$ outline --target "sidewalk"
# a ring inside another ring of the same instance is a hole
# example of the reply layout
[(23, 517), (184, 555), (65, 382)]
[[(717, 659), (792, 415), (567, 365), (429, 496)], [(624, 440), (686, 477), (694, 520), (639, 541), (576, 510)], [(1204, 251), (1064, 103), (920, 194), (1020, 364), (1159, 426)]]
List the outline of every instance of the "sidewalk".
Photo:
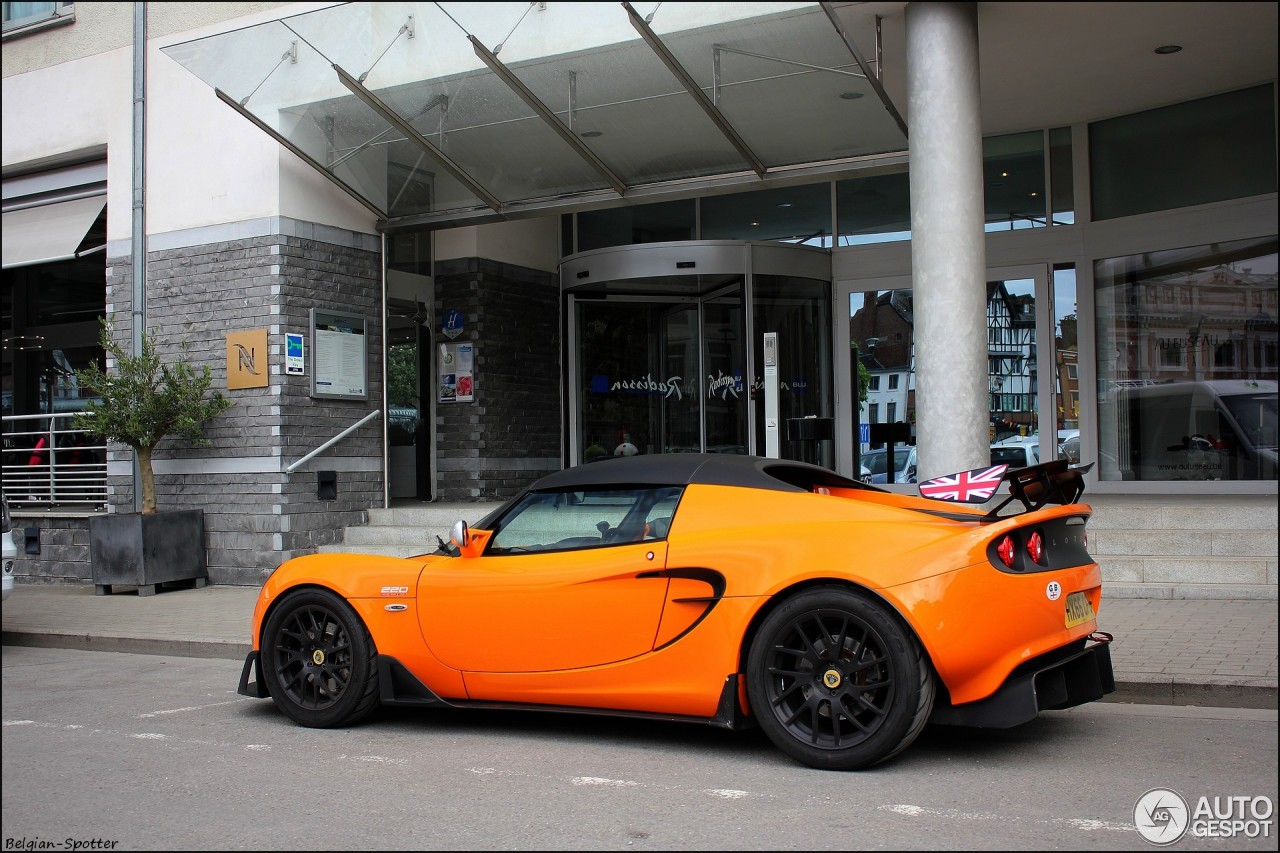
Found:
[[(1277, 602), (1273, 600), (1104, 599), (1099, 615), (1099, 629), (1114, 635), (1112, 655), (1118, 689), (1108, 701), (1224, 707), (1277, 709)], [(250, 649), (249, 630), (258, 588), (216, 585), (198, 589), (168, 589), (144, 598), (130, 591), (96, 597), (93, 585), (19, 585), (3, 607), (3, 644), (243, 660)]]

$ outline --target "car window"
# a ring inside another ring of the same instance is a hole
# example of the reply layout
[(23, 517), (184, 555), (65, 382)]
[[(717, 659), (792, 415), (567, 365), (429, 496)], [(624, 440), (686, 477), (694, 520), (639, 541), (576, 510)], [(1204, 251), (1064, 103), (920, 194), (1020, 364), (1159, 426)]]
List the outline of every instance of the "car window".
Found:
[(583, 549), (665, 537), (681, 492), (679, 487), (651, 487), (647, 488), (605, 489), (554, 492), (531, 492), (518, 501), (500, 521), (486, 552), (491, 555)]
[[(861, 457), (861, 464), (873, 474), (885, 474), (887, 454), (883, 450), (863, 453)], [(895, 473), (901, 473), (908, 465), (912, 448), (908, 446), (894, 449), (894, 467)]]
[(1030, 448), (1025, 448), (1021, 446), (1009, 446), (1005, 447), (991, 447), (991, 464), (1006, 464), (1012, 467), (1025, 467), (1034, 463), (1034, 454), (1030, 452)]

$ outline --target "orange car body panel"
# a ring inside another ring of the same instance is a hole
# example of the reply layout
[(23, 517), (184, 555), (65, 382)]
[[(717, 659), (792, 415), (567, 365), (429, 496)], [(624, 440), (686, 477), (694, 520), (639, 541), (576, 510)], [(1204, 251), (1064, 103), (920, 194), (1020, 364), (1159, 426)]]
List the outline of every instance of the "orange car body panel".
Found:
[[(268, 608), (288, 589), (309, 585), (328, 587), (350, 601), (368, 627), (380, 654), (394, 656), (441, 698), (626, 710), (699, 717), (714, 716), (727, 678), (742, 671), (751, 621), (777, 596), (800, 584), (835, 582), (858, 585), (887, 602), (915, 631), (956, 705), (990, 696), (1019, 663), (1096, 631), (1096, 619), (1066, 628), (1065, 601), (1070, 592), (1084, 592), (1098, 612), (1101, 575), (1096, 563), (1023, 575), (996, 570), (987, 557), (987, 545), (1003, 531), (1065, 516), (1089, 517), (1088, 505), (1049, 506), (1032, 514), (979, 525), (980, 511), (894, 493), (834, 488), (824, 495), (697, 484), (686, 487), (666, 540), (557, 552), (478, 557), (434, 555), (405, 559), (346, 554), (316, 555), (288, 561), (266, 583), (253, 620), (255, 649)], [(929, 515), (921, 510), (973, 516), (973, 523)], [(712, 582), (698, 573), (723, 578), (723, 590), (717, 602)]]

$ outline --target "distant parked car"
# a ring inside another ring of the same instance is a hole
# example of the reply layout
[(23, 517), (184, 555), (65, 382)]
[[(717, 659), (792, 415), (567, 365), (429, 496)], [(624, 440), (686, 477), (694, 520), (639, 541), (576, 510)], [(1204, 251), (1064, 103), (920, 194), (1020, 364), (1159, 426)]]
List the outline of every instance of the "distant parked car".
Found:
[(1027, 436), (1008, 440), (991, 445), (991, 455), (990, 460), (992, 465), (1006, 464), (1012, 469), (1024, 468), (1040, 463), (1038, 436)]
[(1075, 434), (1068, 437), (1061, 441), (1059, 448), (1059, 452), (1060, 458), (1064, 458), (1071, 464), (1080, 464), (1081, 446), (1079, 432), (1075, 430)]
[(3, 574), (3, 600), (7, 600), (12, 593), (14, 586), (14, 578), (13, 574), (17, 557), (17, 545), (13, 538), (16, 532), (12, 525), (10, 512), (7, 500), (0, 498), (0, 507), (2, 507), (2, 521), (0, 525), (0, 546), (2, 546)]
[(888, 457), (885, 449), (868, 451), (861, 454), (861, 465), (864, 472), (861, 476), (862, 482), (872, 484), (883, 484), (890, 483), (907, 484), (916, 482), (917, 466), (917, 448), (913, 446), (899, 446), (894, 448), (892, 473), (886, 470)]

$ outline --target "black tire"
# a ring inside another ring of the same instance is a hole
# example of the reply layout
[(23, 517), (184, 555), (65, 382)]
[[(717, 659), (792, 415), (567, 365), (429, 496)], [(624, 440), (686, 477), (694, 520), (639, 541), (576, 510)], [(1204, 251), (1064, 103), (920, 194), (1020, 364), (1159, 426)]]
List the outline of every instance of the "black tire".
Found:
[(750, 648), (747, 666), (747, 689), (752, 712), (771, 741), (786, 754), (808, 766), (821, 769), (852, 770), (866, 768), (889, 759), (910, 745), (924, 728), (933, 707), (935, 690), (931, 669), (916, 638), (883, 603), (848, 588), (828, 586), (802, 592), (784, 602), (765, 618)]
[(284, 713), (303, 726), (320, 728), (351, 725), (365, 718), (377, 708), (379, 701), (376, 649), (367, 629), (356, 613), (340, 596), (323, 589), (307, 589), (287, 594), (272, 611), (266, 622), (262, 637), (260, 659), (264, 679), (274, 702)]

